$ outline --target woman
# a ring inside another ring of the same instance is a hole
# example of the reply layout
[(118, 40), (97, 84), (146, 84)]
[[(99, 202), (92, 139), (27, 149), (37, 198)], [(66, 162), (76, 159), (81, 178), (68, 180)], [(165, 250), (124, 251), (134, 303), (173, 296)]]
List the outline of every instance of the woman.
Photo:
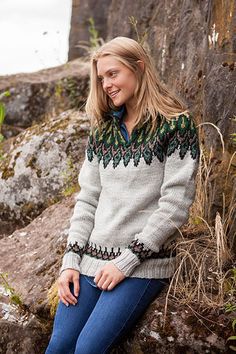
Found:
[(163, 288), (175, 271), (175, 262), (174, 241), (178, 234), (178, 228), (187, 221), (189, 210), (195, 195), (195, 178), (197, 170), (199, 154), (198, 140), (195, 125), (185, 105), (160, 82), (151, 59), (142, 47), (134, 40), (123, 37), (118, 37), (105, 44), (93, 54), (91, 62), (91, 87), (86, 106), (87, 113), (91, 118), (91, 131), (88, 141), (85, 159), (79, 175), (80, 192), (78, 196), (71, 221), (67, 246), (58, 282), (58, 292), (60, 300), (55, 318), (52, 336), (46, 354), (97, 354), (108, 353), (126, 331), (132, 328), (142, 314)]

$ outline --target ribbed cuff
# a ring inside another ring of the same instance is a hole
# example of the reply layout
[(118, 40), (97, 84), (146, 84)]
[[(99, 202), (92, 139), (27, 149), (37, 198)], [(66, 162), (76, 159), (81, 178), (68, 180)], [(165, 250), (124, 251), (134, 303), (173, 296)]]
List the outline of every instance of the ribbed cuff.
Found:
[(72, 269), (76, 270), (80, 272), (80, 268), (79, 265), (81, 261), (81, 257), (75, 253), (73, 252), (69, 252), (64, 255), (62, 265), (59, 272), (60, 275), (62, 271), (69, 268)]
[(119, 256), (112, 260), (112, 261), (119, 270), (124, 273), (125, 276), (129, 276), (140, 263), (140, 262), (138, 258), (131, 250), (127, 249), (125, 249)]

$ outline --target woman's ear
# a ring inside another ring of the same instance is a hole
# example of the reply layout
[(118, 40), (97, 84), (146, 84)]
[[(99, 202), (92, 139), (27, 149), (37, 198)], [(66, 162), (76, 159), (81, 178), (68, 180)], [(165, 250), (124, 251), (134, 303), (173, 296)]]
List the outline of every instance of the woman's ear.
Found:
[(143, 61), (142, 60), (138, 60), (137, 62), (141, 70), (144, 71), (145, 66)]

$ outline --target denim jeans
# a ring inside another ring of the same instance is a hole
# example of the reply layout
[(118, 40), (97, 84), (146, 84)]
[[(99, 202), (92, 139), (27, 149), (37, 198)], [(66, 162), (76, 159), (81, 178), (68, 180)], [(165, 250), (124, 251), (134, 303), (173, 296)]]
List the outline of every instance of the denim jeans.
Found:
[[(167, 283), (169, 279), (156, 279), (126, 278), (111, 291), (103, 291), (98, 288), (94, 282), (94, 278), (83, 275), (80, 275), (80, 290), (76, 305), (65, 306), (62, 302), (59, 302), (55, 316), (53, 330), (51, 338), (45, 354), (107, 354), (123, 335), (135, 325), (138, 319), (145, 311), (149, 305), (160, 292)], [(73, 285), (71, 282), (70, 287), (73, 294)]]

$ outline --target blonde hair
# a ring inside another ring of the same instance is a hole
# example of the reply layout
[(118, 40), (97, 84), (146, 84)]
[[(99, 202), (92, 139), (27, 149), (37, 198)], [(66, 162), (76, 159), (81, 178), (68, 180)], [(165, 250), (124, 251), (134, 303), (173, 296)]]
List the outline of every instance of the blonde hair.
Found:
[[(86, 112), (90, 118), (92, 127), (96, 126), (101, 127), (106, 113), (112, 110), (117, 110), (109, 97), (104, 91), (101, 84), (98, 79), (97, 74), (97, 62), (99, 58), (110, 55), (119, 61), (135, 73), (137, 80), (137, 86), (134, 94), (136, 99), (136, 108), (138, 115), (134, 125), (140, 125), (151, 119), (152, 129), (156, 129), (158, 113), (162, 115), (168, 120), (181, 114), (188, 114), (187, 107), (176, 95), (166, 88), (164, 84), (160, 82), (158, 75), (153, 62), (151, 58), (140, 44), (134, 40), (126, 37), (116, 37), (103, 45), (92, 54), (91, 60), (90, 91), (86, 105)], [(140, 65), (141, 60), (144, 64), (143, 70)]]

